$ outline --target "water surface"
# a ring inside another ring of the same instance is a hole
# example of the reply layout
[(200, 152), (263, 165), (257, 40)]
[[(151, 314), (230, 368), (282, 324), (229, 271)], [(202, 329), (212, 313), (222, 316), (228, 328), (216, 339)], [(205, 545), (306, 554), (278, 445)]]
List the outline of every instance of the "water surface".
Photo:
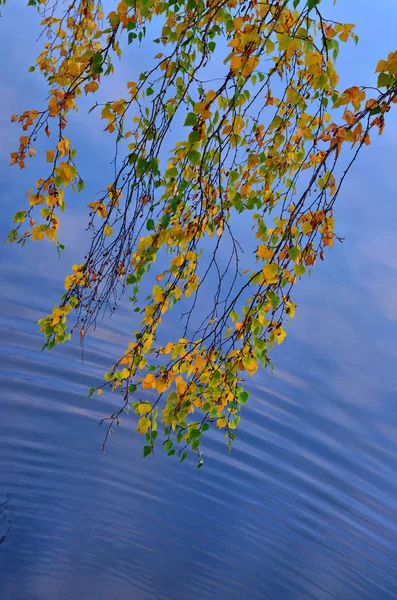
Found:
[[(79, 200), (73, 200), (61, 234), (67, 246), (65, 259), (60, 262), (51, 247), (2, 247), (0, 323), (1, 348), (0, 445), (0, 600), (218, 599), (325, 600), (390, 600), (397, 597), (397, 374), (396, 369), (397, 215), (394, 172), (397, 130), (395, 116), (383, 136), (363, 155), (341, 197), (337, 216), (340, 233), (345, 240), (297, 291), (298, 313), (285, 344), (274, 352), (275, 373), (259, 372), (250, 382), (251, 399), (245, 410), (232, 454), (220, 435), (207, 439), (204, 468), (197, 472), (191, 459), (182, 464), (161, 454), (141, 460), (141, 436), (135, 433), (133, 419), (125, 419), (104, 454), (99, 451), (105, 431), (97, 424), (111, 409), (112, 395), (86, 399), (87, 389), (98, 381), (128, 340), (126, 330), (134, 331), (134, 318), (125, 305), (110, 322), (105, 319), (88, 343), (83, 360), (77, 342), (44, 354), (35, 322), (55, 304), (71, 261), (77, 259), (83, 225)], [(32, 174), (8, 170), (5, 147), (11, 149), (12, 131), (3, 123), (1, 229), (4, 234)], [(377, 17), (364, 10), (362, 44), (371, 43), (370, 17), (383, 26), (383, 35), (378, 34), (380, 59), (384, 47), (391, 50), (394, 8), (385, 1), (385, 13)], [(1, 103), (23, 103), (18, 91), (24, 78), (6, 64)], [(98, 142), (81, 135), (90, 187), (96, 191), (93, 168)], [(22, 31), (13, 32), (22, 43), (14, 66), (27, 58)], [(373, 74), (360, 63), (356, 72)], [(39, 84), (30, 91), (39, 97)]]

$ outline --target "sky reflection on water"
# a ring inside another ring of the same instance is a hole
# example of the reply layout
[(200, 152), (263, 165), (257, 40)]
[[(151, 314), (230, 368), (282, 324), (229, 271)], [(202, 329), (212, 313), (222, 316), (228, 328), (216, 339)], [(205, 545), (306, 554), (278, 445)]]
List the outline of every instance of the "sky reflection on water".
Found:
[[(91, 337), (82, 363), (77, 342), (43, 355), (35, 321), (55, 304), (71, 262), (78, 259), (85, 222), (81, 217), (80, 198), (72, 200), (61, 232), (68, 249), (62, 262), (50, 246), (2, 247), (0, 313), (2, 389), (0, 400), (0, 539), (7, 534), (0, 546), (0, 600), (119, 599), (252, 598), (282, 600), (391, 600), (397, 596), (397, 453), (396, 372), (397, 212), (394, 175), (397, 135), (397, 116), (390, 115), (384, 135), (363, 153), (340, 197), (336, 218), (345, 244), (337, 246), (297, 290), (298, 313), (285, 344), (274, 351), (275, 373), (259, 373), (250, 381), (251, 401), (244, 412), (235, 447), (230, 455), (221, 436), (208, 436), (204, 468), (197, 472), (188, 459), (182, 466), (159, 453), (144, 462), (141, 458), (141, 441), (130, 418), (125, 420), (104, 455), (99, 450), (105, 432), (97, 425), (115, 400), (108, 394), (88, 400), (86, 390), (97, 381), (126, 342), (125, 328), (135, 329), (126, 303), (111, 320), (105, 320)], [(5, 65), (0, 92), (1, 230), (4, 236), (33, 174), (8, 169), (8, 156), (17, 132), (8, 124), (8, 113), (26, 105), (26, 66), (30, 63), (29, 17), (21, 12), (21, 26), (14, 31), (3, 23), (21, 9), (11, 5), (2, 10), (3, 49), (12, 41), (15, 53)], [(394, 2), (382, 2), (382, 13), (375, 11), (373, 3), (352, 2), (342, 10), (358, 14), (361, 54), (346, 56), (344, 78), (354, 60), (355, 76), (361, 81), (373, 78), (374, 53), (379, 59), (392, 48), (396, 26)], [(90, 190), (98, 190), (93, 168), (100, 142), (87, 136), (94, 128), (79, 132)], [(29, 93), (39, 99), (42, 87), (32, 78)]]

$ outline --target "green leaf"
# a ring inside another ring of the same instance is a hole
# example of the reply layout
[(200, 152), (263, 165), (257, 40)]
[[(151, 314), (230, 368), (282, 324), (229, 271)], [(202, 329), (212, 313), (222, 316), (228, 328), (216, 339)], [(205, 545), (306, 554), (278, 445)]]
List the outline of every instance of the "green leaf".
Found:
[(306, 269), (304, 265), (294, 265), (294, 271), (296, 276), (298, 277), (303, 275), (306, 271)]
[(190, 438), (191, 440), (195, 439), (199, 439), (197, 438), (201, 437), (201, 430), (199, 429), (191, 429), (190, 434)]
[(316, 7), (320, 2), (322, 0), (308, 0), (308, 9), (309, 11)]
[(294, 247), (293, 247), (288, 250), (289, 257), (290, 256), (293, 260), (297, 260), (298, 259), (300, 255), (300, 251), (298, 248)]
[(14, 216), (14, 222), (21, 223), (25, 220), (26, 215), (26, 211), (18, 211)]
[(93, 56), (91, 71), (94, 74), (99, 74), (103, 72), (102, 64), (103, 62), (103, 58), (101, 53), (99, 53)]
[(162, 229), (166, 229), (167, 228), (170, 221), (170, 215), (171, 214), (167, 213), (163, 215), (162, 220)]
[(245, 405), (249, 398), (249, 392), (245, 391), (243, 391), (238, 393), (238, 400)]
[(152, 447), (150, 446), (144, 446), (143, 451), (143, 458), (145, 458), (150, 454), (152, 453)]
[(233, 322), (237, 322), (239, 319), (239, 314), (235, 311), (231, 311), (230, 315), (230, 319), (231, 318)]
[(269, 290), (268, 294), (267, 292), (267, 297), (273, 308), (274, 309), (276, 309), (280, 303), (280, 298), (276, 293), (271, 290)]
[(175, 167), (171, 167), (165, 171), (164, 176), (167, 178), (174, 178), (178, 176), (178, 171)]
[(188, 137), (188, 141), (191, 145), (195, 144), (200, 141), (200, 134), (198, 131), (192, 130)]
[(181, 464), (187, 457), (187, 452), (185, 451), (182, 455), (180, 461)]
[(195, 150), (191, 150), (188, 154), (188, 158), (191, 163), (195, 166), (197, 166), (200, 164), (201, 160), (201, 153)]
[(147, 223), (146, 224), (146, 229), (150, 231), (154, 229), (155, 225), (155, 223), (153, 219), (148, 219)]
[(184, 124), (184, 126), (195, 126), (198, 122), (198, 118), (196, 114), (192, 112), (189, 112), (186, 117)]

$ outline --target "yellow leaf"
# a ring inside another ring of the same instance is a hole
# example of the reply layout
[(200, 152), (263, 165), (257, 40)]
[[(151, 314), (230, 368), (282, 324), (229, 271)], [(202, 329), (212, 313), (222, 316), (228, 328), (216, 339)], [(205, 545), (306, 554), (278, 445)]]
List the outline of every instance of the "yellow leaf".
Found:
[(67, 155), (69, 153), (70, 141), (66, 138), (62, 138), (58, 143), (58, 145), (57, 145), (60, 155), (63, 156)]
[(368, 109), (372, 109), (377, 107), (378, 106), (378, 102), (374, 99), (369, 99), (366, 101), (365, 108)]
[(211, 117), (212, 116), (212, 112), (210, 111), (208, 107), (208, 103), (204, 102), (197, 102), (194, 107), (194, 111), (198, 114), (205, 120)]
[(277, 342), (279, 346), (282, 343), (286, 336), (287, 335), (285, 331), (281, 326), (274, 331), (274, 333), (276, 336)]
[(66, 276), (64, 284), (65, 285), (65, 289), (67, 290), (71, 289), (75, 282), (76, 281), (75, 276), (76, 275), (69, 275), (67, 276)]
[(36, 226), (32, 231), (32, 240), (42, 240), (44, 237), (44, 232), (40, 226)]
[(169, 354), (172, 350), (174, 346), (174, 344), (170, 342), (168, 342), (163, 351), (165, 355), (166, 354)]
[(216, 427), (219, 428), (224, 428), (227, 424), (227, 418), (223, 416), (219, 418), (218, 418), (216, 422)]
[(181, 266), (183, 264), (184, 260), (184, 259), (182, 255), (177, 255), (171, 260), (171, 264), (177, 267)]
[(240, 29), (244, 22), (244, 18), (240, 16), (233, 19), (233, 25), (235, 30), (236, 30)]
[(55, 229), (50, 228), (46, 230), (46, 234), (49, 239), (53, 242), (55, 242), (57, 234)]
[(242, 71), (243, 76), (245, 77), (249, 77), (249, 76), (259, 63), (259, 57), (255, 56), (250, 56), (244, 65)]
[(104, 392), (103, 391), (102, 389), (98, 389), (97, 392), (98, 395), (100, 395)]
[(265, 284), (269, 284), (276, 283), (278, 280), (278, 266), (274, 264), (268, 264), (263, 267), (262, 271), (264, 276), (264, 282)]
[(58, 170), (59, 175), (61, 178), (65, 186), (69, 184), (72, 181), (76, 174), (76, 168), (72, 165), (66, 162), (62, 162), (59, 167)]
[(233, 55), (231, 62), (231, 69), (233, 70), (237, 70), (241, 67), (243, 62), (243, 58), (242, 57), (237, 55)]
[(256, 362), (253, 358), (249, 356), (245, 356), (242, 361), (245, 368), (250, 376), (251, 376), (257, 371), (258, 367), (257, 363)]
[(158, 393), (162, 393), (168, 389), (169, 385), (169, 384), (166, 380), (160, 379), (158, 380), (157, 381), (157, 385), (156, 385)]
[(162, 302), (164, 298), (164, 291), (162, 287), (158, 286), (154, 286), (152, 291), (153, 297), (155, 302), (158, 303)]
[[(139, 413), (140, 416), (143, 416), (148, 413), (152, 410), (152, 406), (150, 403), (146, 402), (144, 403), (139, 403), (134, 406), (135, 410)], [(150, 426), (150, 422), (149, 420), (149, 424)]]
[(272, 257), (274, 252), (274, 251), (269, 249), (266, 245), (261, 245), (258, 247), (257, 254), (257, 258), (261, 258), (265, 260), (266, 260)]
[(309, 235), (312, 231), (312, 225), (308, 222), (306, 222), (302, 224), (301, 229), (303, 234)]
[(187, 385), (183, 378), (180, 376), (178, 376), (175, 381), (176, 385), (176, 390), (178, 394), (178, 395), (182, 396), (186, 391), (187, 389)]
[(155, 389), (157, 385), (156, 379), (155, 377), (152, 373), (148, 373), (145, 378), (142, 382), (142, 389)]
[(125, 368), (121, 371), (121, 375), (123, 379), (127, 379), (130, 375), (130, 370), (126, 368)]
[(56, 97), (54, 96), (52, 96), (49, 102), (49, 106), (48, 104), (49, 109), (49, 113), (51, 117), (53, 117), (59, 114), (60, 110), (61, 110), (58, 104), (58, 101)]
[(323, 57), (321, 53), (320, 52), (316, 52), (312, 53), (306, 54), (305, 61), (306, 66), (317, 65), (321, 64), (323, 61)]
[(151, 421), (148, 417), (144, 417), (144, 416), (139, 419), (138, 424), (136, 430), (137, 431), (145, 435), (147, 431), (150, 427), (151, 425)]
[(49, 196), (49, 194), (46, 198), (46, 203), (48, 207), (51, 207), (55, 205), (58, 201), (58, 197), (53, 195), (54, 196)]
[(132, 81), (127, 83), (127, 88), (128, 88), (132, 98), (133, 98), (136, 96), (137, 90), (137, 84), (134, 82)]
[(44, 202), (44, 198), (42, 195), (38, 194), (34, 194), (29, 197), (29, 202), (30, 206), (34, 206), (40, 204), (41, 204)]
[(96, 210), (98, 215), (104, 218), (108, 215), (108, 213), (105, 204), (102, 202), (92, 202), (87, 206), (93, 210)]
[(84, 89), (86, 94), (90, 92), (94, 93), (94, 92), (98, 90), (99, 86), (100, 85), (96, 82), (93, 81), (88, 83), (84, 86)]
[(111, 227), (107, 225), (104, 228), (104, 232), (107, 237), (111, 236), (113, 231), (112, 227)]
[(388, 62), (384, 60), (380, 60), (377, 65), (375, 73), (381, 72), (385, 72), (388, 71)]

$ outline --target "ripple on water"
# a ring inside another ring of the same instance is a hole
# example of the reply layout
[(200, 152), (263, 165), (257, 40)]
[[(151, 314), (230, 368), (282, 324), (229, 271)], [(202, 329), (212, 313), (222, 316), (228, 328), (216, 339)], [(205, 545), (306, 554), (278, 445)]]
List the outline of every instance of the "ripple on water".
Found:
[(2, 306), (2, 377), (0, 453), (0, 504), (7, 496), (12, 510), (12, 528), (0, 551), (0, 599), (95, 598), (263, 598), (312, 600), (394, 598), (396, 593), (397, 493), (395, 444), (381, 434), (396, 425), (389, 415), (366, 404), (362, 408), (323, 389), (318, 371), (299, 376), (281, 369), (278, 378), (265, 374), (251, 386), (251, 396), (233, 452), (228, 456), (223, 439), (211, 434), (206, 447), (206, 468), (196, 472), (187, 462), (179, 467), (160, 453), (150, 460), (141, 461), (141, 440), (134, 433), (133, 419), (126, 419), (103, 455), (99, 450), (105, 430), (97, 426), (101, 417), (109, 413), (115, 400), (107, 392), (100, 398), (85, 399), (86, 391), (101, 375), (124, 342), (117, 320), (107, 343), (108, 325), (100, 330), (94, 343), (86, 349), (83, 363), (78, 349), (69, 346), (52, 353), (38, 353), (39, 341), (33, 322), (40, 316), (41, 300), (32, 309), (5, 301)]

